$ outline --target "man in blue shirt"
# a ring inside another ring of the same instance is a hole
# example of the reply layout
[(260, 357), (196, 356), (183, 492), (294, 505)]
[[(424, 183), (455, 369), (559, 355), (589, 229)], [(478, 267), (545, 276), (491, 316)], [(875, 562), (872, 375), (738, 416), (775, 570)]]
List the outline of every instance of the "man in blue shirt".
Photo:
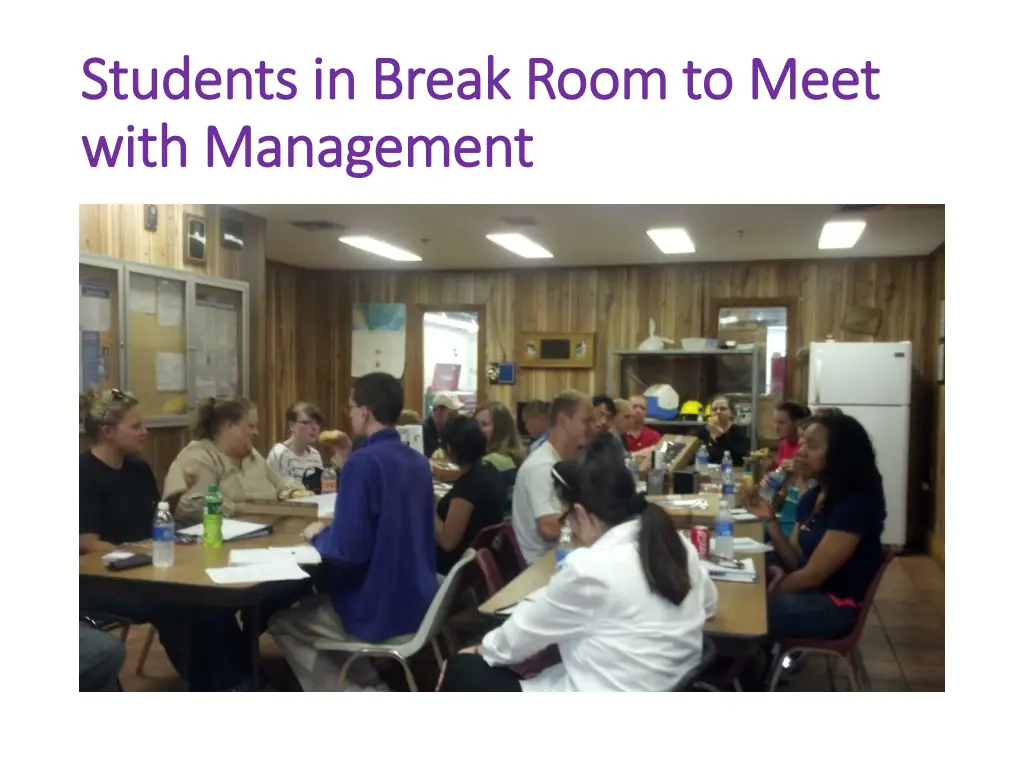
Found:
[[(272, 618), (269, 628), (305, 692), (335, 690), (344, 659), (342, 654), (317, 651), (312, 644), (319, 639), (358, 639), (375, 642), (416, 632), (437, 590), (433, 484), (428, 459), (402, 442), (394, 426), (403, 408), (402, 386), (392, 375), (373, 372), (356, 380), (348, 405), (354, 434), (367, 436), (366, 443), (347, 460), (341, 472), (334, 519), (331, 524), (313, 523), (304, 532), (304, 537), (315, 547), (334, 576), (329, 595), (317, 595)], [(386, 690), (369, 659), (360, 659), (349, 667), (347, 691)]]

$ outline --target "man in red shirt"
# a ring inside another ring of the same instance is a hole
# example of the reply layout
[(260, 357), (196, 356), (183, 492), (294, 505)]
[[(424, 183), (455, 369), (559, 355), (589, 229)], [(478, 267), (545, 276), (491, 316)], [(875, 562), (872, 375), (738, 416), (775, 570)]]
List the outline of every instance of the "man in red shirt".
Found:
[(630, 453), (635, 453), (655, 446), (661, 441), (661, 435), (656, 431), (645, 425), (644, 421), (647, 410), (647, 401), (643, 395), (632, 395), (629, 400), (633, 410), (633, 428), (626, 434), (627, 448)]

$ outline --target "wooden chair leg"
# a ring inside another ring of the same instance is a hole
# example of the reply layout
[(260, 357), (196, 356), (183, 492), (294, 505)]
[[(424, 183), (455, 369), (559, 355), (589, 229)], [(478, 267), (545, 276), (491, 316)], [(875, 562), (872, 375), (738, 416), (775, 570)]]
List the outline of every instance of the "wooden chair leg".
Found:
[(144, 670), (152, 644), (156, 634), (156, 630), (154, 626), (150, 626), (145, 639), (136, 668), (136, 674), (141, 677), (144, 676)]
[(131, 624), (125, 623), (121, 630), (120, 635), (120, 640), (123, 644), (126, 642), (131, 628)]

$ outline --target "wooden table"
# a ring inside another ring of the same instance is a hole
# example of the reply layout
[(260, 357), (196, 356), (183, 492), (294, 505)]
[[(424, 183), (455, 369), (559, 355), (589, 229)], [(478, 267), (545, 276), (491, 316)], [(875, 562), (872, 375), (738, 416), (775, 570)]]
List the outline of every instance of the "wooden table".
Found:
[[(758, 580), (750, 584), (720, 581), (714, 581), (718, 594), (717, 615), (706, 623), (704, 631), (713, 636), (749, 640), (761, 638), (767, 634), (766, 573), (764, 553), (751, 554), (737, 553), (737, 559), (753, 558)], [(519, 602), (529, 594), (547, 585), (555, 571), (553, 550), (533, 564), (478, 608), (481, 613), (492, 615)], [(747, 537), (763, 542), (763, 524), (759, 522), (742, 522), (735, 525), (735, 537)]]
[[(294, 587), (295, 582), (271, 582), (240, 584), (215, 584), (206, 573), (206, 569), (228, 566), (231, 550), (238, 549), (297, 546), (305, 543), (301, 533), (310, 521), (307, 516), (259, 515), (236, 515), (235, 519), (273, 524), (273, 531), (270, 535), (234, 542), (227, 542), (219, 549), (205, 548), (202, 543), (175, 546), (175, 564), (168, 568), (143, 567), (120, 571), (108, 570), (99, 552), (80, 556), (80, 593), (102, 594), (157, 601), (162, 600), (180, 603), (249, 611), (252, 617), (253, 629), (251, 640), (254, 685), (259, 686), (259, 641), (260, 603), (263, 598)], [(151, 552), (151, 541), (122, 547), (126, 551)]]

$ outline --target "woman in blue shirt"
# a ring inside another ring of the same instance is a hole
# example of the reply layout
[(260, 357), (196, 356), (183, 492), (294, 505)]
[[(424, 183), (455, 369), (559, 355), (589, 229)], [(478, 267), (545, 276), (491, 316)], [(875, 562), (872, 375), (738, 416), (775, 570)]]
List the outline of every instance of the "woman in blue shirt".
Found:
[(773, 508), (756, 494), (749, 494), (746, 501), (748, 510), (765, 521), (784, 575), (773, 583), (768, 599), (768, 620), (770, 637), (801, 637), (833, 639), (847, 635), (854, 628), (861, 603), (883, 560), (881, 538), (886, 512), (884, 494), (871, 440), (862, 425), (850, 415), (832, 415), (808, 420), (796, 459), (807, 476), (818, 482), (800, 499), (796, 524), (787, 538)]

